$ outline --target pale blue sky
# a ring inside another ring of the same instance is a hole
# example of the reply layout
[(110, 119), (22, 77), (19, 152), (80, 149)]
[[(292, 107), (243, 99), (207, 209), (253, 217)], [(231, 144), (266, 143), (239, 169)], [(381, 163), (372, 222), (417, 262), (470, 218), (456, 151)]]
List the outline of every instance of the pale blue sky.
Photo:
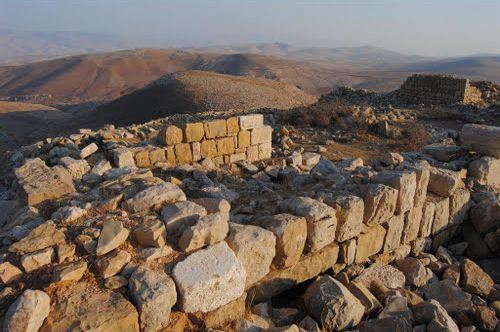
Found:
[(138, 46), (182, 46), (282, 41), (301, 46), (320, 46), (327, 47), (373, 45), (406, 53), (439, 56), (461, 55), (481, 53), (500, 53), (500, 0), (318, 0), (314, 1), (298, 0), (255, 0), (251, 1), (223, 0), (64, 0), (0, 0), (0, 27), (21, 30), (90, 32), (126, 36)]

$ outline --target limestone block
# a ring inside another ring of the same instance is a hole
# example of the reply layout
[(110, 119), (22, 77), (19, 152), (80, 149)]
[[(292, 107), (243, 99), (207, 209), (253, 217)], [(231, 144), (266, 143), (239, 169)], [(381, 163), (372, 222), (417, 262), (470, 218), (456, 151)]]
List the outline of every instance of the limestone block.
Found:
[(83, 276), (87, 269), (87, 263), (84, 259), (77, 261), (58, 265), (54, 270), (52, 276), (52, 282), (62, 282), (79, 281)]
[(65, 168), (73, 178), (77, 179), (81, 179), (84, 175), (90, 171), (90, 167), (86, 160), (80, 159), (82, 160), (76, 160), (70, 157), (64, 157), (59, 160), (59, 164)]
[(250, 162), (258, 161), (259, 159), (259, 147), (257, 146), (249, 146), (246, 151), (247, 159)]
[(149, 151), (149, 159), (151, 163), (151, 165), (154, 165), (158, 163), (163, 163), (167, 161), (166, 154), (166, 150), (161, 148), (154, 148)]
[(471, 199), (471, 195), (469, 191), (465, 189), (457, 189), (450, 197), (450, 206), (449, 210), (450, 218), (450, 224), (454, 225), (461, 224), (467, 217), (469, 210), (473, 203)]
[(79, 157), (82, 159), (84, 159), (88, 157), (94, 153), (98, 150), (98, 148), (97, 144), (93, 143), (89, 144), (80, 150)]
[(246, 225), (242, 225), (230, 223), (229, 234), (226, 240), (229, 246), (234, 252), (243, 265), (247, 274), (245, 288), (248, 288), (269, 273), (270, 266), (275, 256), (276, 239), (272, 232), (258, 226)]
[(462, 127), (460, 134), (460, 144), (464, 147), (473, 151), (496, 158), (500, 158), (500, 127), (476, 124), (467, 124)]
[(186, 197), (182, 190), (176, 185), (169, 182), (149, 187), (139, 192), (124, 202), (123, 207), (132, 212), (138, 212), (147, 210), (152, 207), (170, 203), (175, 203), (179, 201), (185, 201)]
[(137, 167), (142, 168), (150, 168), (153, 166), (152, 165), (149, 154), (150, 154), (149, 150), (147, 148), (143, 148), (136, 151), (134, 156), (135, 162)]
[(247, 115), (239, 116), (239, 122), (241, 131), (242, 130), (249, 129), (253, 129), (262, 127), (264, 124), (263, 122), (264, 118), (262, 114), (250, 114), (252, 115)]
[(334, 198), (332, 201), (327, 203), (334, 208), (335, 207), (337, 220), (336, 241), (342, 242), (357, 236), (361, 231), (364, 213), (364, 201), (359, 197), (351, 195), (341, 195)]
[(435, 208), (434, 217), (431, 230), (431, 235), (434, 235), (438, 233), (449, 225), (449, 207), (450, 205), (448, 197), (441, 197), (436, 195), (428, 194), (429, 201), (433, 203)]
[(176, 158), (174, 146), (168, 146), (165, 151), (167, 162), (172, 165), (175, 164), (177, 159)]
[(198, 142), (202, 140), (205, 134), (204, 126), (202, 122), (198, 122), (196, 123), (187, 123), (183, 125), (183, 130), (184, 134), (185, 142), (189, 143), (194, 142)]
[(204, 158), (213, 158), (217, 156), (218, 156), (217, 145), (216, 141), (214, 140), (205, 140), (201, 142), (201, 148), (200, 146), (201, 152), (201, 157)]
[(26, 160), (25, 164), (15, 170), (18, 186), (18, 197), (20, 202), (32, 206), (50, 200), (55, 199), (75, 191), (71, 176), (65, 169), (49, 168), (40, 158)]
[(163, 222), (157, 219), (155, 219), (144, 222), (134, 229), (134, 236), (139, 244), (144, 246), (148, 246), (161, 247), (165, 245), (166, 235), (166, 230), (165, 226)]
[(197, 142), (194, 142), (192, 143), (191, 144), (192, 153), (193, 157), (193, 161), (196, 162), (202, 159), (201, 152), (201, 143)]
[(246, 160), (246, 153), (238, 153), (230, 155), (227, 157), (229, 158), (228, 163), (234, 163), (239, 161), (243, 161)]
[(401, 245), (405, 218), (404, 215), (398, 215), (394, 216), (387, 221), (381, 225), (386, 229), (386, 235), (384, 243), (383, 252), (387, 253), (391, 252)]
[(228, 155), (233, 154), (235, 149), (234, 145), (234, 141), (232, 137), (225, 137), (216, 140), (217, 144), (217, 149), (218, 155)]
[(310, 166), (312, 167), (319, 163), (320, 159), (321, 159), (321, 155), (317, 153), (309, 152), (307, 152), (302, 155), (302, 161), (305, 166)]
[(369, 184), (364, 200), (365, 205), (363, 222), (367, 225), (374, 225), (379, 224), (387, 220), (393, 216), (396, 208), (398, 197), (398, 190), (382, 184)]
[(350, 265), (354, 263), (355, 259), (357, 243), (356, 244), (357, 240), (355, 238), (346, 241), (339, 244), (339, 255), (338, 262), (339, 264), (343, 264)]
[(356, 256), (355, 263), (362, 263), (366, 261), (369, 257), (374, 255), (378, 253), (383, 249), (386, 230), (383, 226), (379, 225), (375, 225), (367, 229), (366, 233), (359, 235), (357, 245)]
[(256, 224), (274, 233), (276, 240), (276, 255), (273, 264), (279, 268), (286, 268), (292, 266), (298, 262), (303, 252), (307, 237), (307, 223), (305, 218), (291, 215), (292, 214), (280, 214), (272, 216), (264, 217), (257, 220)]
[(97, 245), (96, 254), (99, 256), (103, 255), (111, 251), (121, 245), (128, 238), (129, 232), (123, 225), (121, 221), (117, 220), (106, 220), (104, 223), (103, 228), (99, 236)]
[(405, 220), (404, 227), (402, 237), (402, 244), (408, 244), (412, 241), (417, 240), (420, 229), (423, 214), (423, 210), (422, 206), (416, 206), (409, 210), (405, 215), (404, 222)]
[(207, 215), (207, 210), (202, 206), (190, 201), (184, 201), (163, 207), (161, 213), (161, 217), (166, 226), (168, 237), (172, 239), (178, 238), (182, 233), (186, 227), (193, 225), (199, 218)]
[(9, 262), (2, 262), (4, 263), (0, 263), (0, 280), (6, 285), (7, 285), (18, 280), (22, 277), (23, 273), (21, 270)]
[(134, 157), (132, 151), (126, 148), (118, 148), (113, 150), (112, 149), (111, 153), (114, 165), (119, 168), (125, 167), (127, 166), (132, 167), (136, 167)]
[(350, 292), (363, 304), (365, 308), (365, 314), (369, 316), (372, 314), (376, 313), (382, 308), (382, 304), (378, 300), (368, 289), (365, 285), (359, 282), (350, 282), (347, 286)]
[(185, 252), (189, 252), (203, 247), (207, 245), (214, 244), (225, 239), (229, 229), (228, 221), (229, 219), (229, 215), (220, 213), (214, 213), (201, 218), (195, 222), (195, 224), (185, 229), (182, 234), (179, 240), (179, 248)]
[(500, 186), (500, 159), (489, 157), (483, 157), (474, 161), (469, 165), (468, 170), (468, 175), (477, 178), (481, 184), (493, 186)]
[(177, 144), (174, 146), (176, 159), (179, 164), (191, 164), (193, 161), (193, 157), (190, 144), (186, 143), (180, 143), (182, 144)]
[(246, 130), (245, 130), (238, 132), (238, 140), (237, 147), (240, 148), (246, 148), (250, 146), (251, 144), (251, 138), (250, 131)]
[(28, 289), (11, 304), (5, 315), (3, 326), (4, 331), (18, 332), (22, 331), (27, 332), (37, 332), (41, 327), (45, 319), (49, 315), (50, 309), (50, 297), (45, 292), (38, 290), (32, 290)]
[(238, 134), (239, 130), (239, 121), (238, 117), (231, 117), (226, 120), (227, 134), (232, 136), (233, 135)]
[(429, 237), (431, 233), (435, 214), (435, 204), (432, 202), (433, 201), (429, 199), (424, 202), (422, 210), (422, 216), (420, 228), (419, 233), (419, 237)]
[(455, 172), (450, 170), (431, 167), (430, 172), (430, 179), (428, 187), (429, 191), (443, 197), (449, 197), (458, 189), (464, 188), (464, 184), (461, 178), (460, 172)]
[(20, 240), (10, 245), (9, 250), (10, 252), (25, 253), (29, 253), (37, 251), (45, 248), (64, 243), (66, 239), (65, 235), (62, 231), (57, 229), (55, 225), (51, 222), (46, 222), (33, 229), (25, 236)]
[(272, 145), (270, 142), (268, 143), (259, 144), (259, 151), (258, 149), (259, 160), (262, 160), (271, 158), (272, 154)]
[(246, 273), (242, 263), (237, 258), (226, 242), (221, 242), (204, 249), (196, 252), (190, 255), (184, 260), (175, 265), (172, 275), (176, 283), (179, 294), (179, 301), (178, 303), (180, 310), (188, 313), (197, 311), (208, 312), (216, 309), (238, 298), (243, 294), (246, 277)]
[(95, 263), (95, 267), (98, 273), (104, 278), (108, 278), (113, 276), (119, 274), (131, 259), (131, 254), (123, 250), (114, 250), (103, 256), (98, 258)]
[(403, 288), (405, 284), (405, 278), (404, 274), (393, 266), (381, 263), (374, 263), (364, 270), (359, 276), (355, 278), (353, 282), (361, 283), (371, 291), (375, 293), (376, 283), (381, 284), (387, 288), (392, 289)]
[(396, 172), (383, 172), (378, 174), (373, 180), (375, 182), (384, 184), (398, 190), (398, 196), (396, 208), (395, 214), (400, 214), (404, 213), (412, 208), (414, 204), (414, 199), (416, 190), (417, 182), (416, 175), (414, 172), (402, 171)]
[(162, 129), (158, 137), (159, 141), (164, 144), (169, 146), (181, 143), (183, 140), (183, 133), (182, 129), (176, 126), (172, 125), (168, 125)]
[(227, 213), (227, 215), (230, 211), (231, 207), (230, 203), (226, 200), (221, 198), (210, 198), (206, 197), (204, 198), (200, 198), (192, 199), (192, 202), (202, 206), (204, 208), (205, 208), (207, 213)]
[(205, 136), (207, 139), (211, 139), (215, 138), (224, 137), (227, 135), (227, 130), (226, 121), (222, 119), (218, 120), (209, 121), (204, 123)]
[(21, 264), (26, 272), (28, 273), (41, 267), (49, 264), (55, 260), (55, 252), (52, 247), (48, 247), (39, 251), (27, 254), (21, 257)]
[(273, 130), (271, 126), (264, 126), (259, 128), (255, 128), (251, 130), (251, 145), (256, 145), (271, 142), (272, 140), (272, 132)]
[(428, 186), (430, 177), (430, 164), (426, 161), (420, 161), (411, 166), (407, 166), (404, 168), (410, 171), (415, 172), (416, 176), (416, 187), (414, 201), (414, 206), (423, 206), (427, 193)]

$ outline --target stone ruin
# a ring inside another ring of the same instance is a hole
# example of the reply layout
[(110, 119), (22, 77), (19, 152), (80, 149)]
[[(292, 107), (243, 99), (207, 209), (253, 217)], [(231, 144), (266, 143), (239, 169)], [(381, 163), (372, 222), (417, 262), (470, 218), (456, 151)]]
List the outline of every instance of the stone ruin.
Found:
[(461, 103), (467, 104), (474, 103), (481, 101), (481, 91), (475, 87), (471, 86), (470, 82), (468, 79), (445, 75), (419, 74), (415, 74), (407, 78), (396, 94), (397, 98), (404, 103), (415, 104), (435, 104), (433, 105)]
[[(25, 330), (62, 331), (78, 327), (100, 331), (186, 331), (181, 318), (193, 314), (202, 326), (192, 330), (220, 329), (227, 331), (320, 331), (319, 322), (325, 330), (333, 331), (357, 328), (366, 331), (422, 329), (459, 331), (454, 319), (468, 311), (489, 329), (496, 321), (475, 303), (500, 300), (500, 288), (478, 265), (467, 259), (459, 261), (453, 254), (487, 258), (500, 252), (500, 207), (496, 193), (472, 193), (465, 184), (471, 177), (485, 185), (500, 187), (500, 146), (492, 145), (486, 149), (482, 140), (470, 140), (466, 149), (488, 153), (454, 171), (440, 166), (467, 152), (459, 147), (432, 146), (420, 156), (391, 154), (382, 162), (388, 167), (374, 170), (358, 159), (334, 163), (313, 152), (296, 153), (280, 160), (256, 166), (248, 162), (272, 157), (272, 127), (263, 125), (263, 115), (245, 115), (226, 119), (142, 126), (138, 128), (87, 130), (67, 138), (48, 140), (27, 148), (13, 158), (16, 163), (12, 195), (1, 201), (0, 237), (3, 248), (0, 264), (0, 281), (17, 296), (5, 314), (3, 330)], [(307, 280), (313, 280), (303, 295), (307, 316), (288, 329), (279, 327), (301, 313), (276, 308), (272, 325), (266, 319), (271, 315), (266, 301)], [(230, 174), (224, 183), (217, 182), (223, 175), (208, 177), (208, 170), (223, 171), (213, 166), (227, 162), (239, 167), (247, 174), (235, 181)], [(464, 138), (485, 134), (500, 142), (498, 127), (466, 125)], [(447, 249), (443, 246), (461, 232), (466, 240)], [(51, 286), (40, 290), (32, 281), (36, 276)], [(260, 203), (240, 205), (241, 195)], [(178, 172), (176, 176), (166, 175), (169, 167)], [(253, 314), (248, 318), (247, 304), (251, 302)]]

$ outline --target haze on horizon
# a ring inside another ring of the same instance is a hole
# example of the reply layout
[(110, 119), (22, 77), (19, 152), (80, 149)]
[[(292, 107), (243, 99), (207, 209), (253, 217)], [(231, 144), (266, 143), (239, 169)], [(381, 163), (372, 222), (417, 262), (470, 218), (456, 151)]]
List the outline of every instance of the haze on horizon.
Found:
[(475, 54), (500, 54), (500, 0), (362, 0), (255, 0), (251, 1), (209, 0), (173, 0), (169, 1), (147, 0), (138, 1), (124, 0), (91, 0), (87, 1), (67, 0), (36, 1), (22, 0), (0, 0), (0, 28), (22, 31), (33, 31), (48, 32), (63, 31), (105, 34), (120, 37), (133, 47), (179, 47), (266, 42), (284, 42), (303, 47), (334, 47), (371, 45), (409, 54), (432, 56), (455, 56)]

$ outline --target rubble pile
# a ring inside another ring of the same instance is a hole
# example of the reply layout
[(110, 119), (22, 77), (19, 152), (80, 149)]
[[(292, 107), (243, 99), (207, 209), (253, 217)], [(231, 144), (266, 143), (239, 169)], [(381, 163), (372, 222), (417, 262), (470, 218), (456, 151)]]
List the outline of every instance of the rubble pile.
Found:
[(236, 117), (179, 123), (156, 122), (125, 128), (109, 127), (45, 141), (22, 149), (12, 156), (12, 169), (4, 175), (0, 219), (0, 304), (3, 330), (12, 331), (55, 331), (78, 330), (107, 331), (301, 331), (380, 330), (415, 331), (496, 331), (500, 314), (500, 128), (481, 125), (465, 125), (456, 145), (434, 144), (420, 152), (390, 153), (370, 165), (358, 158), (334, 163), (316, 152), (296, 150), (284, 156), (273, 152), (272, 133), (282, 142), (287, 133), (267, 115), (249, 114)]

